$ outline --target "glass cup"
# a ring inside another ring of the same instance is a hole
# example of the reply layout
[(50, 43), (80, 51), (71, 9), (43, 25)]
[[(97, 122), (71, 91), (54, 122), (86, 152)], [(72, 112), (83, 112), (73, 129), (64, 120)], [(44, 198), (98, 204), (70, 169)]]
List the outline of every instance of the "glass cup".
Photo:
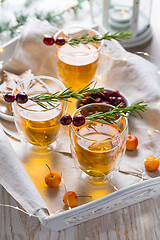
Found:
[[(47, 104), (47, 109), (46, 109), (34, 102), (29, 100), (24, 104), (20, 104), (15, 101), (13, 104), (13, 109), (15, 120), (16, 125), (19, 133), (23, 133), (24, 139), (28, 142), (37, 147), (45, 149), (51, 144), (55, 142), (59, 133), (61, 124), (60, 123), (60, 119), (63, 115), (65, 111), (66, 104), (64, 101), (60, 101), (54, 104), (54, 107)], [(65, 90), (65, 86), (58, 80), (54, 78), (46, 76), (35, 76), (32, 78), (26, 79), (22, 81), (18, 84), (14, 90), (15, 95), (20, 92), (23, 92), (27, 94), (29, 98), (39, 94), (44, 93), (50, 94), (56, 92), (60, 92)]]
[[(58, 71), (60, 78), (66, 87), (72, 87), (73, 90), (86, 86), (88, 83), (92, 81), (95, 75), (97, 69), (101, 46), (102, 46), (102, 42), (100, 43), (88, 43), (87, 45), (81, 44), (77, 44), (79, 45), (72, 46), (66, 43), (65, 45), (61, 46), (56, 45), (56, 49), (57, 65)], [(81, 36), (84, 34), (89, 34), (89, 36), (97, 35), (101, 35), (98, 32), (92, 29), (80, 27), (74, 27), (70, 28), (64, 29), (56, 33), (54, 37), (55, 39), (59, 37), (67, 38), (71, 38), (79, 36)]]
[[(107, 175), (111, 173), (116, 167), (120, 159), (123, 155), (125, 151), (126, 145), (126, 141), (128, 133), (128, 127), (127, 118), (121, 117), (117, 119), (115, 124), (105, 123), (107, 122), (101, 123), (90, 121), (86, 121), (86, 123), (80, 127), (75, 127), (72, 123), (70, 130), (71, 144), (71, 148), (72, 154), (82, 172), (82, 177), (86, 179), (90, 183), (98, 185), (106, 183)], [(86, 116), (96, 112), (103, 112), (110, 111), (114, 107), (107, 104), (97, 103), (94, 104), (89, 104), (77, 109), (74, 113), (72, 117), (73, 117), (79, 114)]]

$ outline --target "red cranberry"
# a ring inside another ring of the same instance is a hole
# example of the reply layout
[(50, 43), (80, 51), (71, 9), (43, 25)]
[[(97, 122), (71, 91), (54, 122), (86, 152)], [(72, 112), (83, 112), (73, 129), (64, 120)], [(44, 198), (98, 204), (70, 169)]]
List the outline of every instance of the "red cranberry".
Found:
[(98, 103), (102, 103), (103, 102), (102, 98), (99, 97), (95, 99), (95, 102)]
[(54, 40), (53, 36), (50, 36), (48, 35), (43, 38), (43, 43), (48, 46), (49, 46), (53, 45), (55, 41)]
[(99, 93), (97, 92), (92, 92), (91, 95), (92, 98), (95, 99), (99, 97)]
[(119, 101), (117, 97), (111, 96), (110, 95), (109, 100), (110, 104), (116, 106), (119, 104)]
[(84, 105), (89, 104), (93, 102), (91, 98), (90, 97), (86, 97), (83, 101), (83, 103)]
[(120, 104), (121, 102), (125, 103), (124, 99), (122, 98), (124, 97), (117, 97), (117, 98)]
[(123, 104), (122, 104), (118, 107), (120, 108), (124, 108), (127, 107)]
[(117, 89), (117, 91), (112, 91), (110, 94), (110, 96), (119, 97), (121, 97), (120, 93)]
[(56, 44), (61, 46), (65, 44), (65, 39), (62, 37), (58, 37), (55, 42)]
[(69, 125), (72, 121), (72, 117), (69, 115), (67, 114), (63, 116), (60, 120), (61, 124), (64, 125)]
[(73, 119), (73, 125), (77, 127), (80, 126), (82, 126), (85, 122), (85, 117), (82, 115), (76, 115)]
[(19, 103), (26, 103), (28, 100), (28, 96), (24, 93), (18, 93), (16, 96), (16, 101)]
[(101, 97), (104, 101), (107, 100), (108, 100), (109, 96), (109, 92), (106, 90), (102, 90), (100, 94), (99, 92), (99, 97)]
[(11, 94), (12, 93), (7, 93), (6, 95), (5, 93), (4, 100), (9, 103), (13, 103), (14, 102), (16, 98), (15, 95)]
[(111, 104), (110, 103), (109, 101), (103, 101), (103, 103), (107, 104)]

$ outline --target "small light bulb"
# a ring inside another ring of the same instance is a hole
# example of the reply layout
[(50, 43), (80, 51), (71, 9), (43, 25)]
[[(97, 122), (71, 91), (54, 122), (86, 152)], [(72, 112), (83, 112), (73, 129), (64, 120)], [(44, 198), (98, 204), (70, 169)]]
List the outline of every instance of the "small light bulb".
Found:
[(100, 80), (102, 79), (102, 76), (97, 74), (96, 73), (95, 77)]
[(123, 58), (123, 61), (127, 62), (127, 58)]
[(53, 217), (55, 215), (51, 213), (49, 216), (49, 217)]
[(152, 135), (152, 131), (148, 129), (147, 132), (148, 136), (151, 136)]
[(49, 35), (48, 34), (44, 34), (44, 37), (49, 37)]
[(146, 51), (144, 54), (145, 56), (149, 56), (149, 55)]

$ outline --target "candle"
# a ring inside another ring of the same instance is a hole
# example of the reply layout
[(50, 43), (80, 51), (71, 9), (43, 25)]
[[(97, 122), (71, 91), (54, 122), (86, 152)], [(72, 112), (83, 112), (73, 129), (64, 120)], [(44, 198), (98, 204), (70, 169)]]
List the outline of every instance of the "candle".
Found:
[(110, 20), (109, 22), (112, 27), (119, 29), (125, 28), (130, 26), (131, 25), (131, 21), (132, 13), (130, 9), (128, 8), (124, 8), (124, 9), (120, 7), (116, 7), (112, 8), (109, 12)]
[(110, 13), (110, 17), (112, 20), (112, 21), (120, 23), (125, 23), (130, 21), (131, 19), (131, 10), (129, 9), (124, 9), (118, 8), (114, 7), (116, 8), (111, 9)]

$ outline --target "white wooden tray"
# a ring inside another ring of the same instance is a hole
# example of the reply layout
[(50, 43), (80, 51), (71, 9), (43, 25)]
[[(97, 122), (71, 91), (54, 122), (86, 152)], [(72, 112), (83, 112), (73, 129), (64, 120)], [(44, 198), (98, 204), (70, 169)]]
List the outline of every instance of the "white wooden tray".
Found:
[[(42, 225), (55, 231), (58, 231), (84, 222), (118, 210), (139, 202), (143, 201), (147, 199), (152, 198), (160, 194), (160, 177), (158, 177), (153, 179), (144, 181), (125, 188), (117, 191), (99, 199), (94, 201), (64, 212), (58, 213), (52, 216), (45, 217), (43, 210), (39, 211), (37, 215), (38, 215), (40, 221), (41, 221)], [(0, 61), (4, 61), (5, 64), (9, 60), (13, 53), (17, 43), (18, 37), (15, 38), (3, 46), (1, 47), (4, 49), (0, 56)], [(118, 47), (124, 50), (118, 43), (116, 43)], [(6, 119), (2, 115), (0, 117)]]
[(75, 208), (65, 212), (59, 213), (56, 215), (46, 218), (41, 218), (41, 214), (39, 211), (40, 220), (42, 225), (54, 230), (57, 231), (76, 225), (87, 221), (101, 216), (118, 210), (134, 204), (154, 197), (160, 195), (160, 177), (158, 177), (153, 179), (138, 183), (123, 189), (117, 191), (99, 199), (81, 206)]

